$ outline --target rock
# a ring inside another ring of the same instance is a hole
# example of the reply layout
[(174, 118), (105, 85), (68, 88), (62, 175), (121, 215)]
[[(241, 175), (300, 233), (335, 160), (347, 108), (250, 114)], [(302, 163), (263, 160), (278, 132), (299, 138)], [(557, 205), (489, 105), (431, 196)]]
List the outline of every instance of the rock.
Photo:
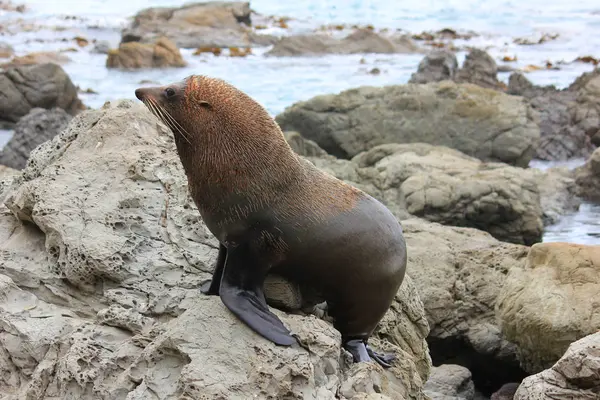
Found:
[(456, 74), (455, 81), (459, 83), (463, 83), (465, 82), (475, 84), (482, 87), (493, 89), (504, 89), (504, 84), (497, 80), (497, 67), (496, 63), (492, 57), (484, 51), (477, 49), (472, 49), (466, 57), (462, 67)]
[(507, 338), (518, 346), (518, 355), (522, 366), (528, 373), (537, 373), (552, 366), (564, 353), (571, 343), (599, 330), (600, 326), (600, 246), (590, 246), (566, 243), (540, 243), (531, 247), (525, 267), (512, 268), (498, 297), (497, 312), (502, 329)]
[(540, 205), (543, 211), (542, 217), (544, 226), (551, 225), (557, 223), (562, 216), (571, 213), (576, 212), (581, 204), (580, 195), (573, 171), (566, 167), (553, 167), (543, 171), (535, 168), (526, 169), (526, 173), (530, 174), (531, 178), (537, 182), (540, 196)]
[(110, 42), (103, 40), (100, 41), (96, 42), (92, 50), (93, 53), (102, 54), (109, 54), (109, 52), (111, 48)]
[[(449, 225), (473, 227), (489, 232), (498, 239), (510, 242), (529, 245), (541, 240), (543, 232), (542, 214), (537, 183), (529, 171), (497, 163), (486, 164), (452, 149), (423, 144), (390, 144), (376, 147), (355, 157), (352, 161), (362, 168), (372, 168), (380, 174), (373, 179), (373, 184), (383, 192), (379, 197), (386, 203), (396, 203), (391, 209), (402, 207), (411, 214), (432, 221)], [(360, 171), (359, 175), (366, 176), (369, 171)]]
[(596, 146), (600, 146), (600, 66), (593, 71), (581, 75), (583, 76), (578, 77), (568, 89), (576, 93), (576, 102), (570, 104), (569, 111), (572, 121), (576, 129), (585, 133)]
[(55, 64), (50, 63), (36, 65), (17, 67), (0, 72), (0, 120), (15, 122), (28, 113), (32, 108), (39, 107), (48, 109), (57, 107), (63, 109), (71, 115), (75, 115), (85, 108), (77, 94), (77, 89), (63, 69)]
[(109, 51), (106, 63), (107, 68), (120, 68), (125, 69), (148, 68), (183, 67), (187, 66), (179, 50), (172, 41), (163, 37), (156, 41), (153, 45), (134, 42), (121, 43), (118, 49)]
[(541, 138), (535, 156), (536, 158), (549, 161), (562, 161), (577, 157), (588, 157), (594, 148), (589, 137), (584, 130), (576, 126), (571, 114), (576, 112), (575, 104), (578, 95), (572, 89), (558, 90), (553, 86), (547, 86), (543, 87), (535, 86), (520, 72), (515, 72), (509, 78), (508, 93), (523, 96), (528, 99), (534, 116), (540, 128)]
[(600, 203), (600, 148), (594, 151), (591, 157), (587, 160), (585, 164), (575, 169), (575, 173), (577, 186), (577, 194), (583, 198), (595, 202)]
[(452, 80), (454, 77), (458, 68), (458, 63), (455, 55), (453, 52), (446, 50), (435, 50), (427, 55), (419, 64), (417, 72), (412, 74), (409, 83), (424, 83), (435, 82), (445, 80)]
[(7, 69), (7, 68), (11, 68), (28, 65), (33, 65), (51, 63), (62, 65), (71, 61), (69, 57), (59, 52), (35, 52), (19, 57), (14, 57), (8, 62), (0, 65), (0, 67)]
[(492, 394), (490, 400), (513, 400), (516, 392), (519, 386), (519, 383), (513, 383), (509, 383), (505, 384), (497, 391)]
[(471, 373), (468, 369), (458, 365), (451, 365), (445, 364), (438, 367), (432, 367), (430, 376), (425, 386), (425, 393), (433, 400), (445, 400), (456, 399), (473, 400), (475, 395), (475, 390)]
[(63, 130), (71, 120), (72, 116), (60, 108), (55, 108), (48, 110), (41, 108), (34, 108), (17, 122), (13, 136), (0, 152), (0, 164), (16, 169), (21, 169), (25, 167), (28, 158), (31, 151), (36, 147), (47, 140), (51, 139)]
[(528, 248), (524, 246), (499, 242), (486, 233), (475, 229), (450, 227), (415, 219), (409, 219), (402, 222), (409, 250), (407, 272), (415, 284), (423, 302), (431, 331), (428, 340), (433, 365), (453, 363), (462, 365), (470, 370), (479, 389), (491, 392), (507, 381), (520, 381), (525, 375), (519, 367), (516, 355), (516, 347), (503, 336), (494, 311), (497, 297), (510, 270), (522, 264), (526, 257)]
[(144, 43), (154, 43), (158, 38), (165, 36), (171, 40), (180, 48), (219, 47), (247, 47), (255, 44), (264, 45), (265, 40), (263, 36), (251, 31), (247, 26), (251, 23), (249, 2), (231, 2), (209, 1), (202, 3), (192, 3), (179, 7), (155, 7), (142, 10), (134, 18), (133, 24), (122, 32), (122, 42), (137, 41)]
[(3, 206), (3, 200), (9, 187), (11, 186), (14, 179), (20, 172), (16, 170), (5, 166), (0, 164), (0, 208), (4, 207)]
[(14, 50), (12, 46), (7, 43), (3, 42), (0, 42), (0, 58), (9, 58), (14, 54)]
[(421, 51), (417, 45), (409, 39), (394, 39), (389, 37), (385, 37), (368, 29), (357, 29), (346, 37), (339, 39), (323, 34), (317, 34), (299, 35), (281, 38), (266, 55), (273, 56), (300, 56), (332, 54), (384, 53), (382, 54), (405, 53), (415, 53)]
[(414, 84), (388, 86), (379, 88), (366, 86), (344, 91), (336, 95), (322, 95), (292, 105), (275, 118), (284, 130), (297, 131), (308, 139), (312, 140), (329, 153), (341, 158), (350, 158), (361, 152), (385, 143), (411, 143), (420, 142), (451, 147), (471, 156), (487, 161), (499, 161), (514, 165), (525, 167), (533, 157), (539, 138), (539, 129), (529, 114), (528, 106), (522, 98), (504, 94), (494, 90), (482, 88), (472, 84), (457, 84), (446, 80), (422, 85)]
[(425, 399), (422, 391), (431, 364), (425, 339), (429, 331), (422, 304), (411, 279), (407, 277), (373, 339), (373, 346), (396, 353), (399, 362), (388, 371), (373, 363), (347, 364), (348, 355), (340, 348), (340, 336), (330, 323), (312, 315), (290, 314), (272, 309), (308, 347), (279, 347), (261, 338), (231, 314), (217, 297), (202, 296), (198, 287), (211, 274), (217, 251), (215, 238), (209, 233), (188, 193), (187, 182), (170, 133), (142, 104), (121, 101), (79, 114), (62, 133), (33, 150), (26, 168), (14, 178), (4, 201), (11, 212), (0, 211), (0, 275), (0, 320), (4, 329), (0, 333), (0, 390), (15, 399), (28, 397), (85, 398), (91, 394), (100, 399), (149, 398), (214, 398)]
[(600, 332), (596, 332), (569, 345), (565, 353), (552, 367), (537, 374), (526, 378), (519, 387), (513, 399), (517, 400), (575, 399), (580, 400), (597, 400), (599, 396), (600, 380)]

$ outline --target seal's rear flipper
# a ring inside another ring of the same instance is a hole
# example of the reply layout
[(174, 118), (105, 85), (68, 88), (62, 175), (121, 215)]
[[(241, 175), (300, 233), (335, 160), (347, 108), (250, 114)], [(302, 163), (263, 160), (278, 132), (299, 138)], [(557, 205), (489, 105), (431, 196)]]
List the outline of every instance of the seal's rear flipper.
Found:
[(391, 364), (396, 357), (392, 354), (383, 354), (373, 351), (370, 347), (366, 345), (365, 341), (361, 339), (352, 339), (354, 340), (349, 340), (344, 343), (343, 347), (351, 353), (353, 357), (354, 362), (367, 362), (373, 360), (385, 368), (391, 367)]
[(279, 318), (268, 309), (262, 287), (266, 273), (263, 267), (258, 264), (251, 253), (241, 246), (236, 248), (228, 250), (219, 291), (220, 297), (227, 308), (257, 333), (278, 345), (289, 346), (297, 342)]

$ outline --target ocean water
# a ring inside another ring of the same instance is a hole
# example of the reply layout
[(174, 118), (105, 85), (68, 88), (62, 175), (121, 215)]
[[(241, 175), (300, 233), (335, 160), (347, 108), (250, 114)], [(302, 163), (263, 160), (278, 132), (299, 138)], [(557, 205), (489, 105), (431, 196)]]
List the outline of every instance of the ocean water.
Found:
[[(501, 64), (502, 56), (516, 56), (518, 61), (507, 64), (517, 68), (529, 65), (543, 65), (546, 61), (566, 63), (558, 70), (545, 70), (529, 73), (528, 78), (536, 84), (553, 84), (560, 88), (568, 86), (581, 73), (594, 69), (591, 64), (571, 63), (576, 57), (590, 55), (600, 58), (600, 3), (596, 0), (569, 2), (562, 0), (529, 0), (525, 1), (491, 0), (424, 0), (417, 2), (404, 2), (384, 0), (306, 0), (291, 2), (276, 0), (253, 0), (251, 8), (260, 14), (292, 17), (288, 29), (272, 28), (267, 33), (284, 34), (310, 31), (324, 24), (371, 24), (377, 28), (400, 29), (410, 34), (446, 28), (476, 32), (480, 35), (468, 41), (455, 41), (456, 45), (466, 44), (487, 50)], [(80, 94), (81, 99), (90, 107), (99, 107), (106, 101), (121, 98), (134, 99), (134, 91), (143, 80), (163, 84), (198, 73), (224, 78), (248, 93), (260, 102), (274, 115), (295, 102), (321, 94), (334, 93), (361, 85), (404, 84), (416, 69), (423, 55), (363, 55), (280, 58), (261, 56), (269, 48), (263, 48), (244, 58), (215, 57), (211, 53), (193, 57), (193, 49), (181, 49), (189, 66), (181, 69), (126, 71), (109, 70), (105, 68), (106, 55), (92, 54), (87, 48), (75, 53), (66, 53), (73, 61), (63, 66), (74, 82), (82, 89), (92, 89), (98, 94)], [(120, 39), (120, 31), (137, 11), (150, 6), (181, 6), (191, 0), (26, 0), (27, 13), (21, 14), (0, 11), (0, 40), (11, 44), (19, 56), (34, 51), (59, 50), (75, 46), (73, 38), (80, 35), (88, 39), (107, 40), (116, 48)], [(582, 243), (600, 243), (600, 209), (586, 203), (579, 212), (567, 217), (545, 233), (544, 241), (566, 240)], [(520, 46), (513, 43), (514, 38), (539, 38), (544, 34), (558, 34), (557, 39), (533, 46)], [(22, 24), (33, 24), (44, 28), (26, 32), (15, 29), (13, 23), (18, 17)], [(0, 147), (9, 139), (10, 132), (0, 130)], [(367, 72), (376, 66), (382, 73), (374, 76)], [(501, 73), (498, 78), (507, 82), (509, 73)], [(458, 57), (461, 64), (465, 55), (461, 52)]]

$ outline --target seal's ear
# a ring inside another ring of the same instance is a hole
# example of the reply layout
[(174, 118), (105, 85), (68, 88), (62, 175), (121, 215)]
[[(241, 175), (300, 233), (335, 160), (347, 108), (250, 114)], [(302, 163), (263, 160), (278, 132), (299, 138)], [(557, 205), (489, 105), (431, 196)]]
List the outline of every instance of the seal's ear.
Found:
[(200, 101), (199, 104), (200, 106), (208, 109), (212, 109), (212, 105), (209, 103), (205, 101)]

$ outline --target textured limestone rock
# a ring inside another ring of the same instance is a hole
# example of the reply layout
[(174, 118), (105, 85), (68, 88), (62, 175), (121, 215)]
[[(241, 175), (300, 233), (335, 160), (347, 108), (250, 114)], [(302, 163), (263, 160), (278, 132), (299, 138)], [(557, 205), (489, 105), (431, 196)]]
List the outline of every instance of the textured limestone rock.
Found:
[(518, 355), (523, 368), (530, 373), (536, 373), (552, 366), (564, 353), (571, 343), (600, 329), (600, 246), (591, 246), (563, 243), (543, 243), (534, 245), (531, 249), (525, 266), (511, 269), (497, 301), (497, 313), (504, 335), (518, 346)]
[(492, 89), (501, 90), (505, 88), (505, 85), (497, 79), (497, 75), (498, 69), (496, 63), (492, 57), (484, 51), (479, 49), (472, 49), (466, 57), (462, 67), (457, 73), (455, 77), (455, 81), (460, 83), (465, 82), (471, 83), (483, 87)]
[(68, 398), (130, 399), (135, 398), (212, 398), (425, 399), (422, 390), (431, 364), (425, 339), (429, 330), (422, 303), (411, 280), (408, 276), (372, 342), (378, 348), (396, 353), (399, 363), (386, 372), (374, 363), (351, 365), (340, 347), (340, 336), (330, 323), (313, 315), (286, 313), (273, 309), (309, 349), (279, 347), (261, 338), (232, 315), (218, 298), (201, 295), (198, 287), (211, 274), (216, 254), (216, 241), (208, 231), (187, 192), (187, 184), (170, 132), (144, 106), (126, 100), (78, 115), (62, 133), (33, 150), (25, 169), (14, 177), (5, 197), (6, 208), (0, 209), (0, 308), (0, 390), (11, 400), (41, 395)]
[(78, 97), (77, 89), (63, 69), (58, 65), (49, 63), (13, 68), (0, 72), (0, 120), (16, 122), (33, 108), (39, 107), (48, 109), (56, 107), (61, 108), (73, 116), (85, 108)]
[(600, 332), (585, 337), (571, 344), (565, 353), (552, 367), (537, 374), (526, 378), (519, 387), (513, 400), (545, 400), (549, 399), (564, 400), (570, 399), (585, 400), (597, 400), (600, 396)]
[(187, 65), (182, 56), (179, 50), (172, 41), (164, 37), (160, 37), (154, 44), (145, 44), (137, 42), (131, 42), (121, 43), (118, 49), (109, 51), (106, 63), (107, 68), (118, 68), (125, 69), (148, 68), (183, 67)]
[(31, 151), (36, 147), (47, 140), (51, 139), (63, 130), (71, 120), (72, 116), (60, 108), (55, 108), (48, 110), (40, 108), (34, 108), (16, 124), (13, 135), (6, 145), (0, 152), (0, 164), (17, 169), (23, 169)]
[(312, 140), (329, 153), (341, 158), (350, 158), (361, 152), (386, 143), (414, 143), (419, 142), (445, 146), (456, 149), (468, 155), (487, 161), (499, 161), (525, 167), (533, 157), (539, 138), (539, 129), (529, 114), (528, 106), (521, 97), (507, 95), (491, 89), (486, 89), (470, 84), (457, 84), (449, 81), (421, 85), (415, 84), (399, 85), (377, 88), (368, 86), (347, 90), (335, 95), (321, 95), (293, 105), (277, 116), (276, 120), (284, 130), (296, 131), (308, 139)]

